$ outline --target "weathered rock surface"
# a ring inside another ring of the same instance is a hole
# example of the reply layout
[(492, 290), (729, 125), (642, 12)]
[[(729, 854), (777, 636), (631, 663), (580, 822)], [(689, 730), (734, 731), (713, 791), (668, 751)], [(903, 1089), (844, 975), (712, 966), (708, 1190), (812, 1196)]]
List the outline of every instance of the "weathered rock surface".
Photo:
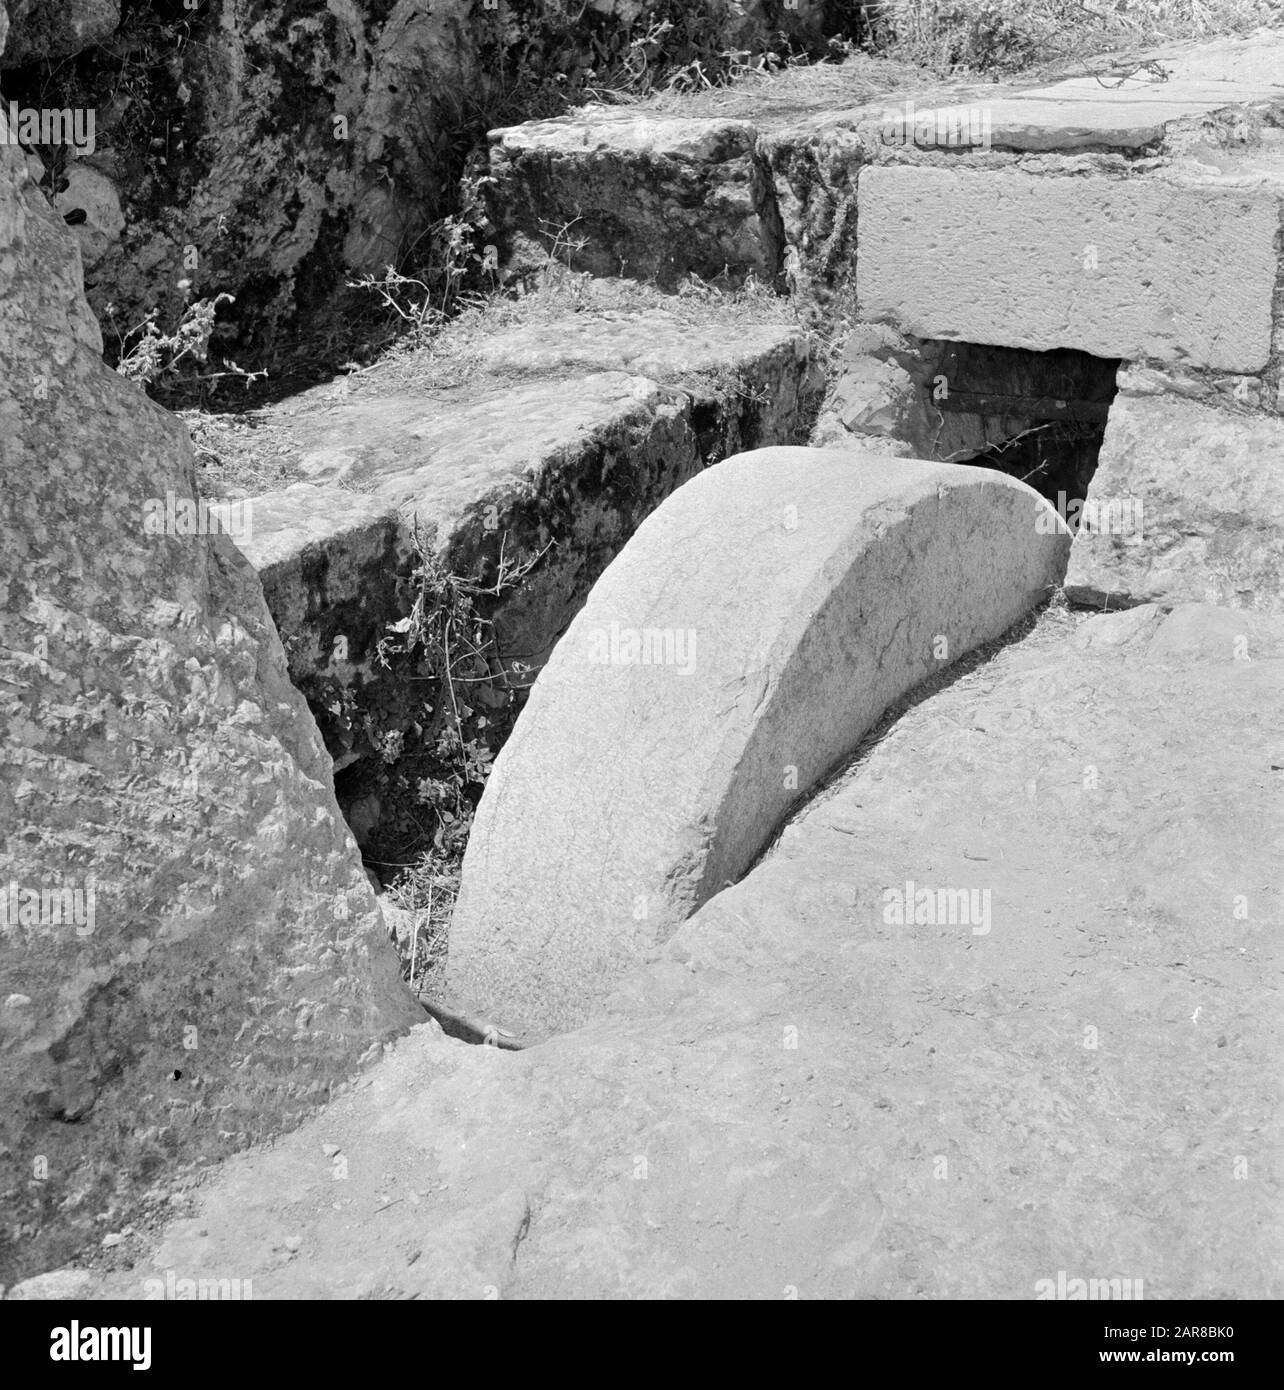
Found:
[(1279, 611), (1284, 605), (1281, 556), (1284, 544), (1284, 419), (1234, 408), (1233, 398), (1216, 405), (1171, 394), (1150, 394), (1128, 388), (1140, 374), (1124, 375), (1121, 392), (1112, 408), (1097, 470), (1088, 491), (1086, 520), (1077, 533), (1066, 578), (1066, 592), (1073, 601), (1111, 607), (1148, 603), (1216, 602), (1227, 607)]
[(1219, 130), (1229, 142), (1245, 142), (1249, 127), (1280, 107), (1281, 93), (1278, 78), (1284, 58), (1284, 34), (1260, 34), (1250, 39), (1218, 39), (1166, 47), (1114, 65), (1112, 75), (1086, 74), (1033, 90), (1002, 95), (985, 105), (993, 145), (1025, 152), (1101, 148), (1137, 151), (1162, 143), (1180, 149), (1196, 130), (1205, 139), (1210, 130)]
[(109, 36), (120, 22), (120, 0), (7, 0), (10, 23), (7, 41), (0, 21), (0, 42), (4, 50), (0, 60), (0, 69), (19, 67), (39, 60), (69, 57)]
[(70, 1268), (65, 1268), (45, 1273), (20, 1282), (7, 1289), (5, 1298), (24, 1301), (72, 1300), (85, 1297), (93, 1291), (94, 1277), (89, 1271)]
[[(1187, 607), (1091, 617), (1073, 635), (1049, 613), (1031, 634), (905, 713), (836, 787), (804, 811), (761, 865), (690, 918), (654, 963), (629, 975), (604, 1014), (583, 1029), (515, 1055), (446, 1041), (431, 1026), (414, 1030), (355, 1090), (273, 1149), (231, 1159), (159, 1243), (98, 1287), (103, 1296), (142, 1297), (157, 1276), (251, 1278), (258, 1297), (567, 1297), (1040, 1298), (1065, 1279), (1130, 1279), (1133, 1298), (1278, 1298), (1281, 1294), (1279, 1016), (1274, 987), (1281, 917), (1278, 857), (1284, 634), (1278, 617)], [(989, 893), (988, 919), (889, 921), (887, 893), (905, 884)]]
[(1048, 594), (1064, 573), (1069, 533), (1031, 489), (990, 471), (836, 451), (767, 449), (740, 456), (688, 483), (648, 519), (599, 581), (544, 669), (488, 783), (471, 833), (451, 932), (449, 982), (461, 1000), (526, 1035), (542, 1035), (583, 1021), (627, 963), (671, 934), (700, 904), (747, 868), (790, 805), (835, 766), (894, 699), (949, 661), (1002, 632)]
[(330, 709), (340, 691), (386, 730), (406, 728), (419, 714), (427, 690), (378, 664), (377, 645), (414, 602), (406, 581), (414, 531), (453, 574), (494, 578), (500, 552), (514, 565), (545, 552), (535, 567), (496, 607), (494, 619), (502, 661), (538, 671), (595, 581), (645, 516), (682, 483), (721, 458), (759, 444), (800, 443), (808, 436), (824, 389), (821, 367), (806, 336), (788, 321), (747, 322), (710, 300), (698, 326), (676, 308), (618, 309), (587, 301), (581, 312), (479, 334), (455, 355), (466, 364), (448, 385), (435, 378), (431, 359), (423, 381), (372, 381), (345, 394), (320, 388), (260, 414), (256, 435), (279, 438), (300, 481), (253, 500), (253, 534), (241, 544), (261, 575), (270, 609), (285, 642), (292, 679), (311, 701), (333, 756), (343, 766), (372, 753), (362, 718)]
[(67, 187), (53, 199), (54, 208), (65, 217), (74, 217), (73, 231), (81, 252), (82, 263), (86, 271), (92, 271), (117, 244), (124, 230), (125, 223), (117, 188), (105, 173), (78, 160), (67, 172)]
[[(601, 276), (625, 274), (672, 290), (692, 273), (706, 282), (724, 278), (737, 285), (750, 275), (771, 283), (781, 273), (783, 246), (779, 218), (769, 192), (769, 170), (754, 151), (756, 132), (747, 121), (665, 119), (617, 108), (595, 107), (571, 117), (492, 131), (490, 169), (501, 190), (495, 201), (508, 234), (511, 269), (520, 272), (558, 251), (572, 268)], [(572, 246), (582, 238), (587, 242), (581, 251)]]
[(301, 696), (294, 689), (254, 571), (226, 537), (163, 526), (166, 498), (189, 503), (196, 497), (193, 460), (182, 426), (101, 363), (101, 337), (81, 293), (80, 265), (70, 234), (31, 183), (19, 150), (0, 146), (0, 178), (0, 693), (5, 735), (0, 762), (0, 1192), (4, 1206), (0, 1277), (46, 1267), (81, 1244), (111, 1203), (128, 1207), (142, 1175), (155, 1183), (183, 1162), (217, 1157), (295, 1122), (322, 1102), (375, 1042), (422, 1016), (403, 992), (374, 897), (333, 797), (330, 762)]
[[(921, 345), (883, 324), (859, 324), (849, 332), (837, 360), (824, 406), (811, 442), (819, 447), (848, 445), (851, 435), (859, 436), (865, 448), (891, 455), (927, 458), (936, 457), (937, 441), (946, 422), (937, 411), (928, 411), (934, 364)], [(943, 441), (943, 456), (948, 457), (957, 441)]]
[[(1147, 359), (1246, 374), (1260, 372), (1269, 364), (1283, 184), (1251, 187), (1180, 178), (1045, 177), (1018, 171), (959, 172), (931, 167), (866, 168), (860, 175), (857, 293), (864, 317), (891, 322), (910, 334), (1033, 349), (1074, 348), (1106, 358)], [(1226, 255), (1209, 258), (1206, 247), (1216, 242)]]

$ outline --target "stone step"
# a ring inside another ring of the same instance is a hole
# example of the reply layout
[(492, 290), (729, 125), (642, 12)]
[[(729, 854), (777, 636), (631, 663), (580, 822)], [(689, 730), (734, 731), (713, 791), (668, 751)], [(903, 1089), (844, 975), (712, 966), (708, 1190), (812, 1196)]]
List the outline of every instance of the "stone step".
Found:
[(588, 285), (579, 311), (538, 318), (484, 332), (448, 331), (425, 361), (413, 358), (359, 380), (315, 389), (258, 413), (252, 445), (275, 447), (297, 480), (252, 499), (253, 534), (238, 540), (257, 570), (288, 655), (291, 678), (307, 697), (340, 769), (375, 752), (361, 726), (368, 711), (385, 731), (404, 729), (418, 717), (428, 690), (379, 665), (377, 645), (414, 601), (406, 581), (415, 531), (453, 573), (493, 578), (501, 551), (509, 564), (539, 559), (527, 577), (497, 605), (494, 617), (503, 659), (528, 684), (602, 571), (643, 519), (681, 483), (744, 447), (805, 441), (819, 407), (824, 378), (809, 338), (777, 300), (737, 307), (710, 296), (695, 308), (637, 288)]
[[(494, 216), (515, 269), (542, 262), (552, 247), (572, 265), (599, 275), (629, 275), (673, 288), (690, 275), (738, 283), (750, 275), (772, 281), (800, 272), (828, 283), (849, 276), (856, 249), (858, 181), (864, 169), (893, 164), (934, 167), (940, 172), (1027, 170), (1031, 176), (1098, 168), (1119, 179), (1173, 163), (1205, 176), (1279, 180), (1278, 127), (1284, 111), (1284, 32), (1270, 31), (1245, 39), (1181, 45), (1128, 59), (1114, 75), (1096, 73), (1041, 87), (920, 85), (880, 92), (854, 79), (855, 105), (837, 107), (833, 82), (791, 87), (789, 75), (702, 103), (700, 99), (630, 107), (589, 106), (559, 118), (491, 131)], [(970, 207), (964, 227), (971, 234), (983, 233), (990, 218)], [(962, 237), (950, 253), (964, 266), (970, 238)], [(1152, 205), (1149, 226), (1161, 241), (1164, 227)], [(931, 284), (936, 268), (921, 266), (916, 281)], [(1146, 216), (1146, 190), (1138, 187), (1139, 215)], [(785, 263), (790, 247), (798, 258), (795, 270)], [(1060, 167), (1048, 154), (1071, 157)]]
[[(1192, 488), (1176, 425), (1164, 431), (1172, 467), (1157, 457), (1144, 468), (1120, 461), (1127, 424), (1108, 432), (1109, 479), (1095, 485), (1118, 493), (1121, 469), (1152, 490), (1133, 504), (1164, 523), (1152, 539), (1135, 530), (1118, 546), (1083, 539), (1073, 592), (1079, 602), (1215, 599), (1239, 606), (1277, 607), (1281, 600), (1263, 557), (1278, 541), (1271, 463), (1284, 396), (1284, 32), (1273, 29), (1245, 38), (1170, 46), (1045, 86), (908, 88), (892, 93), (852, 79), (853, 105), (836, 105), (837, 80), (812, 83), (788, 75), (721, 94), (627, 108), (598, 108), (492, 133), (495, 214), (515, 272), (550, 254), (542, 228), (568, 226), (554, 252), (597, 275), (639, 275), (671, 290), (697, 279), (765, 279), (803, 305), (854, 303), (857, 319), (813, 443), (962, 461), (1045, 426), (1049, 417), (978, 396), (940, 405), (940, 391), (958, 383), (937, 365), (948, 343), (1031, 354), (1009, 373), (1039, 389), (1037, 355), (1076, 352), (1162, 374), (1176, 396), (1230, 402), (1230, 413), (1201, 416), (1200, 449), (1241, 461), (1218, 471), (1215, 521)], [(1178, 539), (1185, 505), (1202, 507), (1198, 544)], [(1095, 447), (1080, 443), (1066, 464), (1079, 480), (1091, 472)], [(1081, 485), (1066, 510), (1089, 511)]]

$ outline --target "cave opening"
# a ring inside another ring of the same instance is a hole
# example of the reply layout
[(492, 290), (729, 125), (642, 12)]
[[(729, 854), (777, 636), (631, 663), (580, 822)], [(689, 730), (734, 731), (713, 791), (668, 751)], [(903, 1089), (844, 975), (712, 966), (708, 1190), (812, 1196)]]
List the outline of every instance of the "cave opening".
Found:
[(1055, 506), (1072, 531), (1076, 530), (1102, 446), (1120, 362), (1066, 347), (1041, 351), (967, 342), (939, 341), (928, 346), (927, 357), (936, 359), (924, 389), (962, 447), (944, 456), (953, 462), (992, 468), (1025, 482)]

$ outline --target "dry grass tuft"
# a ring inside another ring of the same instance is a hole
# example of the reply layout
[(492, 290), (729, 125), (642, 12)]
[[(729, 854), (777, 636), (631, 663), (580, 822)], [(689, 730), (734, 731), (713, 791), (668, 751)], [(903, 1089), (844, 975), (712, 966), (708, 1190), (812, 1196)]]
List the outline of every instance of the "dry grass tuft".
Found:
[(1120, 49), (1134, 49), (1190, 39), (1243, 35), (1264, 26), (1284, 26), (1284, 0), (883, 0), (873, 14), (878, 50), (888, 57), (945, 74), (981, 73), (1011, 75)]

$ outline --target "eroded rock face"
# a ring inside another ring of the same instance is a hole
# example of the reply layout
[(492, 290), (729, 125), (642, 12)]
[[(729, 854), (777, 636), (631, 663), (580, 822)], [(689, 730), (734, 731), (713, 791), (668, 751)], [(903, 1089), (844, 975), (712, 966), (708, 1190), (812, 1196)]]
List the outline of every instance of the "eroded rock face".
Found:
[(0, 1280), (45, 1267), (84, 1242), (92, 1217), (112, 1200), (127, 1208), (139, 1179), (161, 1177), (180, 1162), (215, 1157), (288, 1126), (321, 1102), (373, 1044), (421, 1016), (401, 988), (375, 899), (333, 798), (330, 762), (302, 698), (292, 687), (255, 572), (226, 536), (185, 533), (182, 505), (197, 494), (190, 446), (181, 425), (102, 364), (100, 335), (83, 297), (79, 259), (69, 233), (31, 184), (19, 150), (3, 144), (0, 154), (0, 705), (5, 734), (0, 773), (0, 1192), (5, 1217)]
[[(616, 69), (659, 7), (655, 0), (599, 0), (587, 10), (570, 0), (521, 8), (472, 0), (385, 0), (295, 4), (279, 0), (207, 0), (200, 8), (123, 26), (107, 51), (43, 82), (41, 100), (64, 106), (63, 89), (95, 104), (99, 168), (120, 192), (126, 219), (124, 237), (89, 275), (90, 301), (100, 316), (111, 302), (121, 323), (133, 324), (154, 307), (165, 329), (175, 326), (187, 302), (179, 281), (188, 281), (192, 297), (234, 293), (218, 343), (239, 360), (265, 360), (298, 310), (319, 312), (353, 272), (380, 274), (415, 247), (426, 253), (428, 227), (451, 209), (469, 149), (483, 141), (487, 126), (556, 108), (565, 98)], [(805, 0), (796, 9), (701, 0), (669, 42), (674, 62), (708, 57), (733, 43), (750, 50), (783, 30), (801, 45), (816, 45), (826, 22), (821, 5)], [(117, 0), (79, 0), (62, 8), (41, 0), (40, 9), (94, 9)]]
[[(1227, 607), (1278, 612), (1284, 607), (1284, 587), (1281, 583), (1281, 520), (1284, 516), (1284, 419), (1245, 408), (1230, 389), (1218, 394), (1200, 380), (1173, 380), (1135, 369), (1123, 374), (1122, 389), (1111, 411), (1099, 465), (1085, 499), (1084, 516), (1073, 549), (1065, 587), (1072, 601), (1112, 608), (1147, 603), (1214, 602)], [(1174, 387), (1192, 391), (1192, 396), (1177, 394)]]
[(70, 216), (84, 267), (89, 270), (102, 261), (118, 243), (125, 226), (118, 192), (112, 180), (91, 165), (77, 162), (67, 173), (67, 186), (54, 200), (54, 207), (66, 218)]
[(109, 36), (120, 22), (120, 0), (8, 0), (11, 28), (0, 62), (0, 68), (14, 68), (39, 60), (71, 56)]
[(672, 290), (693, 273), (706, 282), (722, 278), (735, 285), (750, 275), (772, 283), (782, 271), (783, 239), (779, 217), (770, 194), (768, 167), (755, 151), (756, 133), (750, 122), (670, 119), (605, 107), (593, 107), (565, 118), (492, 132), (490, 170), (502, 193), (497, 216), (516, 271), (558, 252), (573, 268), (601, 276), (625, 274)]

